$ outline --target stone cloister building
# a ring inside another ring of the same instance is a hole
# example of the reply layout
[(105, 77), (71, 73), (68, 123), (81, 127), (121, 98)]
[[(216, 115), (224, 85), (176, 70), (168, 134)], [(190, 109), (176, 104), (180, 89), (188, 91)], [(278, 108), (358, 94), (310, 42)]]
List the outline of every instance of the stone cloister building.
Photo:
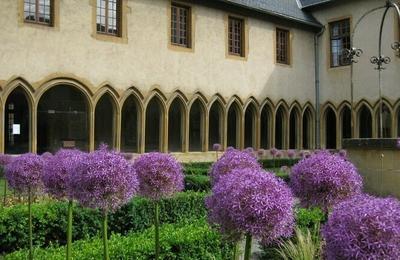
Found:
[[(105, 143), (118, 150), (130, 153), (155, 151), (196, 154), (207, 154), (215, 143), (242, 148), (314, 149), (321, 148), (339, 149), (343, 138), (357, 137), (364, 138), (378, 137), (379, 104), (377, 73), (368, 59), (377, 55), (379, 24), (383, 10), (378, 8), (356, 26), (357, 21), (369, 10), (385, 6), (385, 0), (131, 0), (0, 0), (0, 7), (0, 114), (0, 152), (16, 154), (27, 152), (53, 152), (63, 147), (74, 147), (89, 151)], [(391, 62), (382, 73), (383, 119), (383, 137), (393, 137), (400, 135), (400, 54), (391, 48), (392, 43), (399, 40), (399, 21), (392, 9), (384, 26), (384, 54), (391, 57)], [(354, 46), (363, 49), (363, 54), (353, 66), (354, 91), (351, 99), (350, 76), (351, 63), (342, 50)]]

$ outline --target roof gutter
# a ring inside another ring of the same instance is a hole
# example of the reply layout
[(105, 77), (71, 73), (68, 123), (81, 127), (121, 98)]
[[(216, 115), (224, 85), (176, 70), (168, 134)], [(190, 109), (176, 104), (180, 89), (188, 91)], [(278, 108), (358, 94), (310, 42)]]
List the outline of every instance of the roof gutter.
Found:
[(291, 16), (283, 14), (278, 12), (274, 12), (269, 10), (263, 9), (258, 9), (254, 8), (244, 5), (237, 3), (232, 2), (228, 0), (220, 0), (218, 1), (224, 2), (230, 5), (234, 5), (245, 9), (251, 10), (256, 12), (278, 17), (293, 21), (306, 25), (311, 26), (315, 28), (321, 28), (324, 26), (322, 24), (307, 21)]

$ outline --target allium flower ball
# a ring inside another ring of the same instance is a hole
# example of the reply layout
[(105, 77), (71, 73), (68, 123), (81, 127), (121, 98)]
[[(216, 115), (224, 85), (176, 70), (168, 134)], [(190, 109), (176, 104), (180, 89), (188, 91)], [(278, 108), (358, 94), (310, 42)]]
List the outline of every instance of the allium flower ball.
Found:
[(340, 150), (338, 154), (340, 154), (338, 155), (344, 158), (348, 157), (347, 156), (347, 151), (345, 150)]
[(288, 150), (287, 154), (290, 159), (293, 159), (294, 158), (296, 154), (295, 150)]
[(399, 150), (400, 148), (400, 139), (399, 137), (396, 141), (396, 146)]
[(282, 152), (278, 151), (275, 156), (278, 158), (281, 158), (282, 156)]
[(5, 154), (0, 154), (0, 166), (4, 166), (3, 167), (10, 163), (13, 157), (11, 155)]
[(326, 242), (325, 250), (325, 255), (327, 260), (342, 259), (357, 259), (361, 260), (366, 259), (390, 259), (395, 260), (400, 259), (400, 203), (397, 199), (391, 198), (377, 198), (365, 195), (360, 195), (336, 205), (333, 210), (322, 230), (322, 234)]
[(240, 236), (248, 233), (268, 244), (281, 237), (289, 237), (292, 233), (294, 222), (293, 210), (294, 200), (290, 189), (285, 185), (283, 181), (277, 178), (272, 174), (261, 169), (247, 168), (245, 169), (234, 169), (231, 174), (222, 176), (219, 182), (212, 188), (212, 195), (206, 198), (206, 205), (208, 212), (209, 222), (217, 225), (221, 232), (232, 239), (237, 240)]
[(233, 149), (225, 152), (218, 161), (213, 164), (210, 174), (212, 184), (214, 185), (219, 180), (220, 176), (228, 174), (235, 169), (247, 169), (245, 168), (261, 169), (261, 167), (257, 160), (253, 155), (243, 151), (235, 150), (237, 149)]
[(71, 176), (76, 172), (82, 170), (83, 163), (86, 159), (86, 154), (80, 151), (76, 150), (68, 150), (62, 149), (48, 159), (44, 166), (43, 175), (42, 179), (44, 184), (45, 190), (48, 193), (59, 199), (69, 197), (70, 200), (72, 197), (67, 195), (73, 194), (71, 188), (69, 184)]
[(259, 157), (264, 156), (265, 152), (265, 150), (263, 149), (259, 149), (257, 152), (258, 156), (261, 156)]
[(246, 147), (244, 151), (251, 154), (255, 151), (254, 150), (252, 147), (247, 147), (247, 149)]
[(27, 153), (19, 156), (13, 159), (6, 167), (5, 176), (7, 180), (10, 187), (18, 192), (25, 194), (30, 193), (36, 193), (40, 191), (43, 187), (42, 178), (43, 171), (44, 161), (42, 157), (31, 153)]
[(290, 185), (294, 193), (300, 200), (302, 205), (306, 207), (310, 207), (317, 206), (327, 210), (335, 204), (361, 192), (362, 186), (362, 179), (354, 165), (340, 156), (331, 154), (327, 152), (320, 152), (302, 160), (293, 167), (291, 173)]
[(216, 143), (214, 144), (213, 145), (213, 150), (216, 151), (220, 151), (222, 147), (221, 148), (221, 144), (217, 143)]
[(163, 198), (170, 197), (175, 193), (183, 190), (184, 186), (184, 177), (181, 164), (171, 155), (154, 152), (152, 153), (144, 154), (134, 161), (134, 166), (137, 172), (140, 184), (139, 188), (139, 192), (141, 195), (157, 201)]
[(41, 155), (45, 160), (49, 159), (53, 157), (53, 154), (49, 152), (46, 152)]
[(107, 211), (114, 211), (124, 204), (128, 202), (137, 191), (138, 187), (138, 180), (135, 170), (132, 165), (119, 154), (113, 151), (107, 151), (106, 147), (104, 147), (87, 155), (85, 160), (78, 170), (72, 173), (70, 180), (70, 184), (73, 188), (70, 196), (78, 200), (83, 206), (91, 208), (98, 208)]
[(274, 157), (278, 152), (279, 151), (275, 148), (271, 148), (270, 150), (270, 154)]

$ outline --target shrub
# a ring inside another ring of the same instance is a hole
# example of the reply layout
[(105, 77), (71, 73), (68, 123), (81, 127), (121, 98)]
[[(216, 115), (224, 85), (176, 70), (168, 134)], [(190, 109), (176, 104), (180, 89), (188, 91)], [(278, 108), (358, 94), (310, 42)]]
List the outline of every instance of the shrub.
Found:
[(198, 175), (207, 176), (209, 172), (209, 168), (193, 167), (185, 167), (183, 171), (185, 175)]
[[(43, 247), (53, 244), (65, 244), (66, 240), (65, 233), (60, 231), (65, 229), (66, 225), (67, 203), (61, 202), (51, 202), (47, 203), (36, 203), (32, 205), (33, 217), (33, 225), (35, 229), (33, 242), (36, 246)], [(141, 231), (152, 226), (154, 215), (154, 204), (148, 200), (143, 198), (135, 198), (114, 213), (109, 215), (109, 232), (125, 234), (132, 232)], [(18, 205), (11, 207), (2, 209), (0, 213), (0, 254), (14, 251), (27, 246), (28, 237), (26, 231), (27, 213), (28, 209), (26, 205)], [(204, 204), (205, 193), (188, 192), (176, 194), (173, 198), (160, 201), (161, 214), (160, 219), (162, 223), (166, 223), (189, 222), (193, 219), (204, 217), (206, 216), (206, 210)], [(74, 215), (73, 240), (82, 239), (99, 235), (99, 229), (102, 217), (99, 211), (76, 206)]]
[(201, 191), (203, 192), (210, 191), (211, 187), (210, 179), (208, 176), (198, 175), (186, 175), (185, 178), (185, 190), (188, 191), (188, 190), (195, 191)]
[(301, 161), (293, 167), (291, 171), (290, 182), (291, 187), (295, 195), (300, 199), (302, 206), (309, 207), (320, 207), (327, 212), (331, 207), (337, 203), (361, 192), (362, 186), (362, 179), (354, 165), (340, 156), (321, 151)]
[(321, 224), (326, 222), (327, 217), (325, 213), (319, 208), (309, 208), (311, 209), (303, 208), (299, 208), (297, 209), (296, 210), (296, 226), (303, 230), (304, 231), (307, 229), (312, 229), (316, 226), (320, 226)]
[(279, 168), (283, 166), (292, 166), (298, 162), (300, 160), (297, 158), (292, 159), (286, 158), (277, 158), (273, 159), (263, 159), (259, 160), (259, 162), (262, 166), (264, 169)]
[(323, 228), (322, 234), (326, 242), (325, 250), (326, 259), (400, 259), (400, 203), (397, 199), (391, 198), (377, 198), (366, 195), (360, 195), (336, 205), (330, 215), (326, 224)]
[[(160, 230), (160, 244), (161, 246), (160, 259), (197, 259), (201, 260), (216, 259), (230, 259), (232, 254), (232, 245), (221, 242), (221, 237), (216, 232), (212, 231), (204, 221), (199, 221), (185, 226), (167, 225), (162, 226)], [(132, 233), (125, 237), (117, 234), (112, 235), (109, 243), (110, 259), (154, 259), (154, 230), (152, 228), (140, 233)], [(73, 253), (74, 259), (102, 259), (102, 244), (101, 240), (96, 238), (91, 240), (74, 242), (73, 247)], [(47, 249), (37, 249), (35, 252), (37, 259), (50, 260), (65, 259), (65, 247), (58, 247)], [(5, 259), (25, 259), (26, 255), (26, 251), (22, 250), (6, 256)]]

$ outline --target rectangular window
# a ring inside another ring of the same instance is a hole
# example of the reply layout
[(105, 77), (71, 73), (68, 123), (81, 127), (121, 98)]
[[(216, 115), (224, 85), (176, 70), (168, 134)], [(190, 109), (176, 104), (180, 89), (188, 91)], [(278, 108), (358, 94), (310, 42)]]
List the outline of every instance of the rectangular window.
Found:
[(288, 30), (280, 29), (276, 28), (276, 62), (278, 63), (285, 64), (289, 65), (290, 63), (289, 54), (290, 56), (290, 34)]
[(242, 19), (230, 17), (228, 19), (228, 44), (229, 54), (231, 55), (240, 56), (244, 57), (244, 23), (243, 19)]
[(111, 35), (116, 36), (120, 36), (120, 28), (121, 4), (121, 0), (97, 0), (96, 13), (97, 32), (103, 34)]
[(191, 18), (191, 13), (190, 8), (173, 3), (171, 6), (171, 44), (189, 48), (191, 47), (191, 21), (190, 16)]
[(53, 20), (53, 1), (51, 0), (24, 0), (24, 21), (26, 22), (42, 24), (52, 26)]
[(333, 22), (329, 24), (330, 30), (330, 39), (331, 61), (331, 67), (345, 66), (350, 64), (350, 60), (345, 56), (344, 51), (346, 49), (350, 49), (351, 45), (350, 40), (350, 19), (344, 19), (344, 20)]

